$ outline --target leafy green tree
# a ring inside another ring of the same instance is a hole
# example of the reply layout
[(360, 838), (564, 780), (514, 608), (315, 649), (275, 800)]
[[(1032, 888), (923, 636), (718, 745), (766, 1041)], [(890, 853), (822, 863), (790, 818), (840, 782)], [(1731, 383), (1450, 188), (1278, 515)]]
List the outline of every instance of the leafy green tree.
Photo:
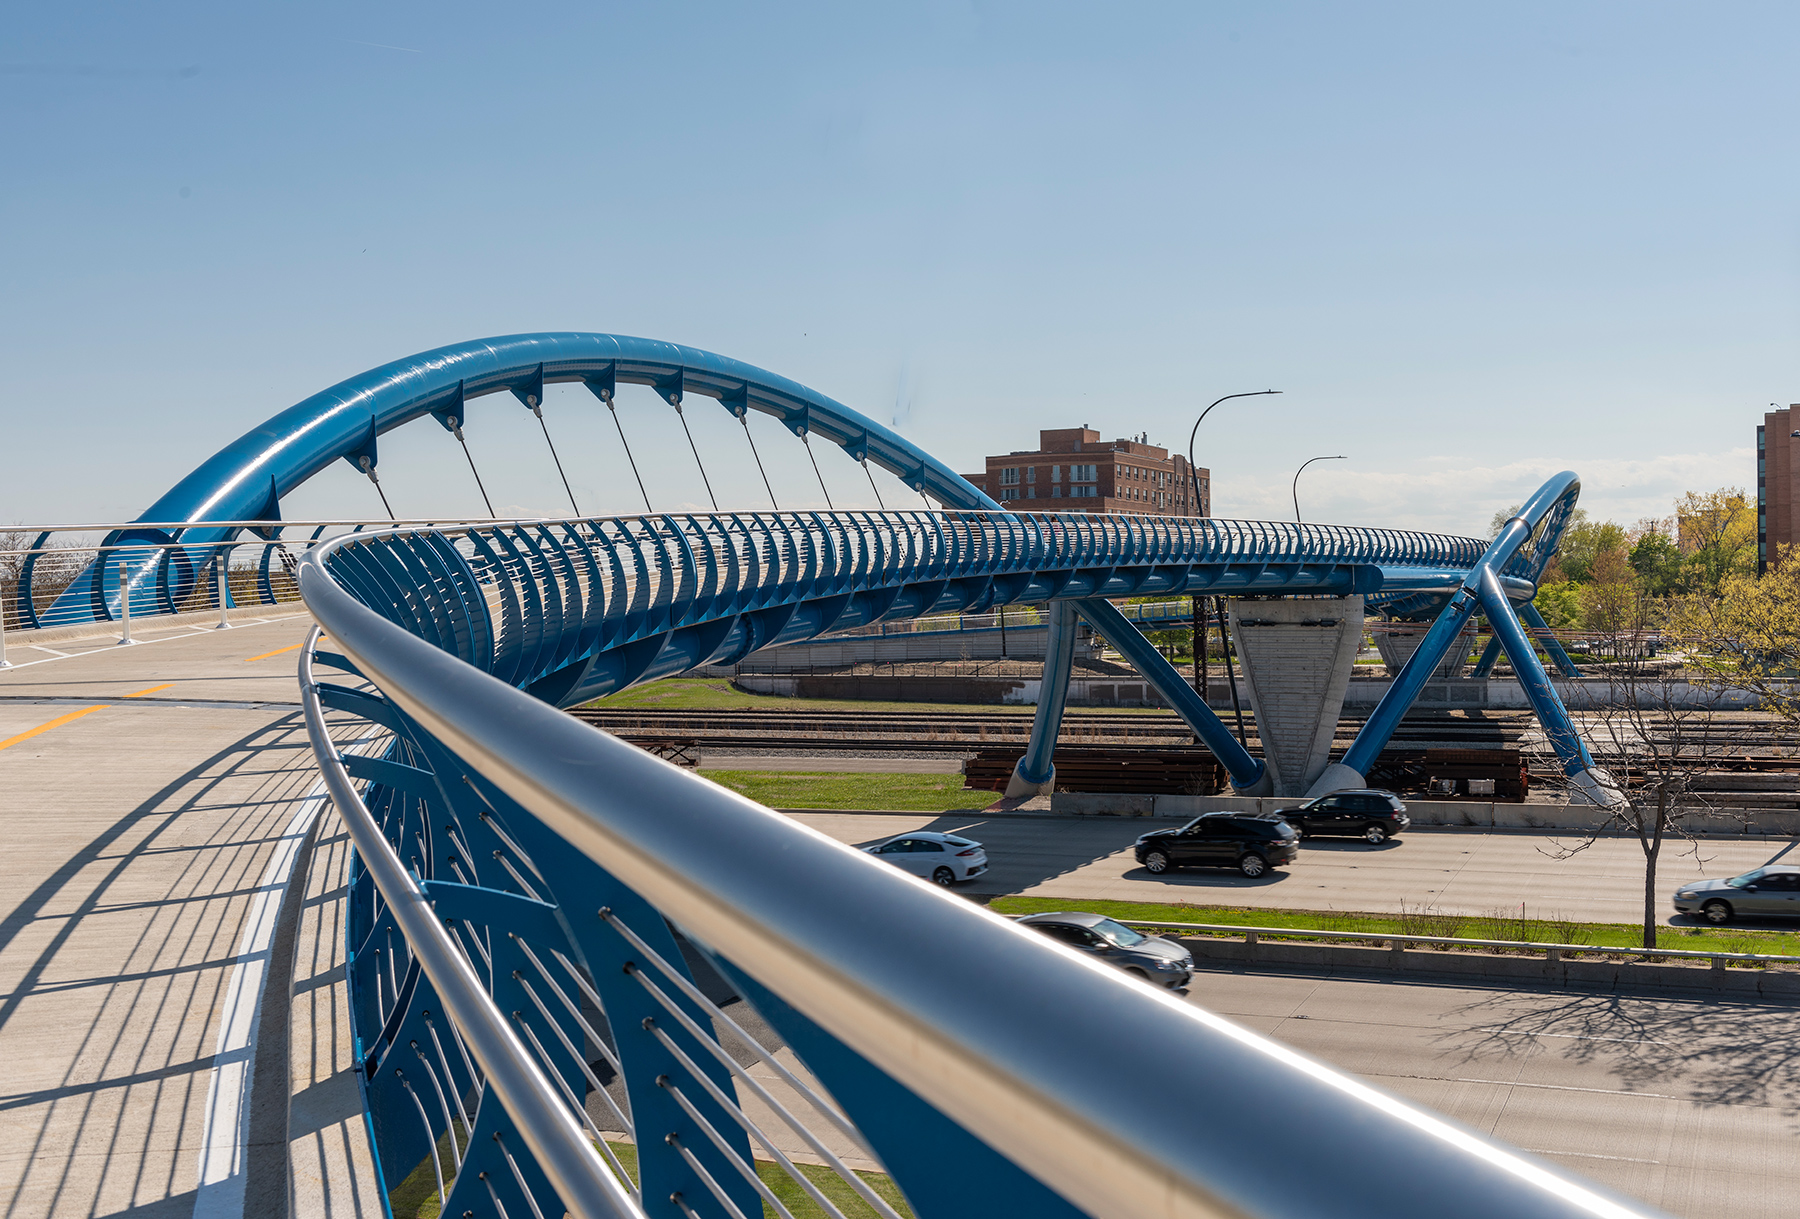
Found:
[(1534, 603), (1552, 629), (1579, 628), (1582, 624), (1581, 586), (1571, 581), (1540, 584)]
[(1598, 578), (1604, 556), (1617, 552), (1622, 561), (1627, 539), (1625, 529), (1614, 521), (1592, 522), (1579, 510), (1560, 541), (1556, 561), (1565, 577), (1579, 584), (1589, 584)]
[(1707, 493), (1686, 493), (1676, 503), (1680, 550), (1684, 552), (1683, 584), (1687, 592), (1717, 596), (1731, 576), (1752, 576), (1756, 567), (1757, 532), (1755, 507), (1741, 488), (1730, 487)]
[(1683, 576), (1683, 557), (1677, 543), (1664, 532), (1652, 529), (1643, 533), (1629, 551), (1628, 563), (1642, 584), (1645, 594), (1654, 597), (1663, 597), (1680, 589)]
[(1716, 688), (1746, 690), (1760, 697), (1763, 709), (1777, 713), (1792, 723), (1800, 723), (1800, 701), (1793, 680), (1800, 668), (1800, 558), (1793, 547), (1784, 547), (1777, 564), (1763, 577), (1739, 573), (1725, 577), (1715, 595), (1699, 590), (1675, 600), (1669, 628), (1673, 642), (1688, 651), (1688, 663)]

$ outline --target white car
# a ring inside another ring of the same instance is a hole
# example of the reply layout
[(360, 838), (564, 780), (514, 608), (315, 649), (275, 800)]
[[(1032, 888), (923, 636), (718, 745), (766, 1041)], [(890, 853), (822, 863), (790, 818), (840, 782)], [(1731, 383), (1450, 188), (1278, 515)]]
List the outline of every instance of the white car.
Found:
[(988, 861), (981, 843), (954, 835), (928, 831), (915, 831), (863, 848), (866, 852), (945, 887), (977, 876), (987, 871)]

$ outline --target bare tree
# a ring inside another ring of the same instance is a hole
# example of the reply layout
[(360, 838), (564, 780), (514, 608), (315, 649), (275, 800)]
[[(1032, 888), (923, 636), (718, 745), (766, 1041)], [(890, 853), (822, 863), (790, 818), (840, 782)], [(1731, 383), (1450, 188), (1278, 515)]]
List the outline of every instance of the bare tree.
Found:
[[(1594, 597), (1588, 607), (1589, 623), (1609, 661), (1601, 666), (1601, 679), (1565, 686), (1565, 698), (1599, 764), (1612, 778), (1601, 786), (1597, 820), (1576, 843), (1558, 846), (1553, 853), (1563, 859), (1585, 850), (1607, 832), (1622, 832), (1634, 838), (1644, 854), (1642, 946), (1655, 948), (1661, 904), (1657, 889), (1658, 864), (1665, 842), (1673, 836), (1699, 855), (1691, 824), (1716, 812), (1698, 782), (1727, 755), (1727, 746), (1715, 730), (1721, 690), (1685, 681), (1679, 664), (1657, 659), (1644, 644), (1662, 620), (1661, 604), (1643, 594), (1633, 578), (1621, 577)], [(1571, 786), (1571, 801), (1588, 799)]]
[[(5, 623), (10, 630), (19, 627), (26, 619), (20, 604), (25, 592), (21, 585), (28, 553), (38, 534), (28, 530), (0, 529), (0, 600), (4, 601)], [(51, 542), (32, 566), (30, 589), (34, 604), (41, 607), (69, 586), (91, 556), (80, 552), (66, 544)]]

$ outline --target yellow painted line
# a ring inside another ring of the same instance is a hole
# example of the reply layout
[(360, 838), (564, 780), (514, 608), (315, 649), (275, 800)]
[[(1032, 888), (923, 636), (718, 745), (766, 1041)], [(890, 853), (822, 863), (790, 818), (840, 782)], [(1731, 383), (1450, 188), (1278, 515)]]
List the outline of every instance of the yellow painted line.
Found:
[(172, 688), (175, 683), (166, 683), (161, 685), (125, 695), (124, 697), (131, 698), (143, 697), (157, 692), (161, 690)]
[(28, 740), (50, 730), (105, 708), (111, 704), (103, 704), (75, 711), (14, 736), (0, 741), (0, 751)]
[(302, 644), (296, 644), (256, 656), (245, 658), (245, 663), (253, 662), (297, 650), (306, 645)]

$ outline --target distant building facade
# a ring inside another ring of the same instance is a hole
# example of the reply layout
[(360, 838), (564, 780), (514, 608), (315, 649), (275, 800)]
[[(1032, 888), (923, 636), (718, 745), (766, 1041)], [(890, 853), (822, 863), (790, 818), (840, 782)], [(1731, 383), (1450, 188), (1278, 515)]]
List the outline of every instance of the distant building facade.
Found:
[(1800, 540), (1800, 464), (1799, 437), (1794, 436), (1796, 415), (1800, 413), (1800, 403), (1788, 408), (1765, 413), (1764, 423), (1757, 428), (1757, 567), (1759, 575), (1765, 573), (1771, 560), (1779, 557), (1781, 547)]
[(1100, 433), (1084, 427), (1040, 431), (1040, 449), (987, 457), (985, 471), (963, 476), (993, 499), (1003, 502), (1022, 501), (1021, 509), (1044, 511), (1078, 511), (1173, 516), (1210, 516), (1210, 470), (1197, 468), (1198, 497), (1185, 457), (1139, 439), (1100, 440)]

